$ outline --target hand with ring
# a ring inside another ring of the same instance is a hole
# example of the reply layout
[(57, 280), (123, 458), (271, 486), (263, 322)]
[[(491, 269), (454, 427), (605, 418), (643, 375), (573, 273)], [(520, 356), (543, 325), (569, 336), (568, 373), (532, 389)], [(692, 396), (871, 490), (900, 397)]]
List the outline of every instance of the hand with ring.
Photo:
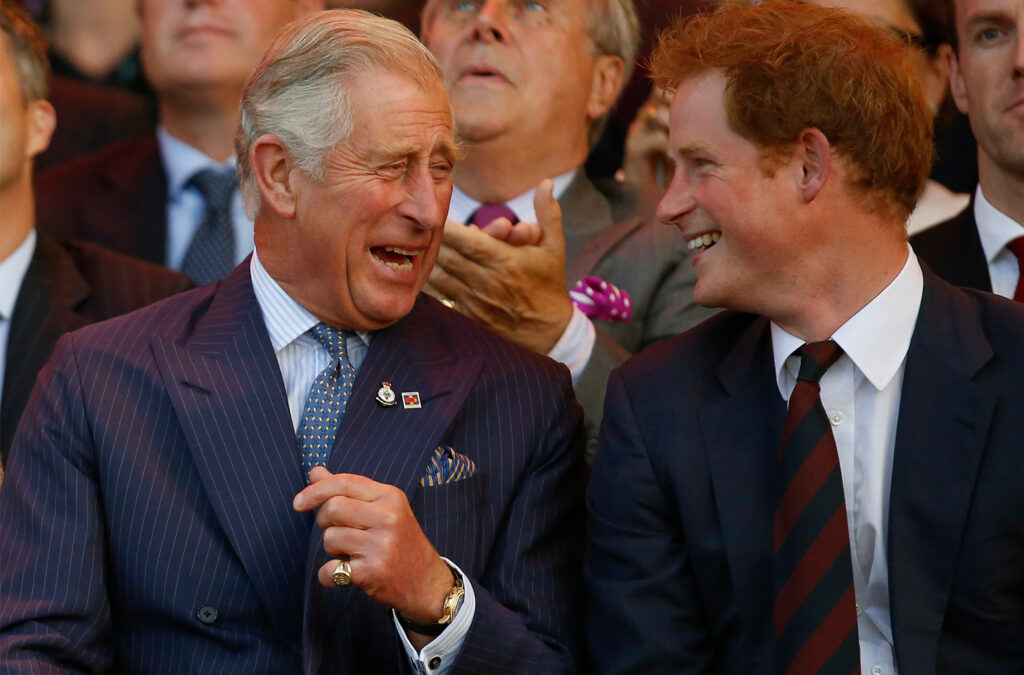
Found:
[(351, 582), (351, 565), (349, 560), (343, 559), (337, 565), (332, 575), (333, 584), (337, 587), (343, 587), (349, 585)]
[(444, 614), (444, 601), (455, 582), (453, 574), (422, 531), (402, 490), (359, 475), (349, 474), (331, 474), (325, 467), (316, 467), (309, 474), (310, 484), (296, 495), (293, 505), (298, 512), (316, 511), (317, 524), (324, 530), (323, 548), (331, 559), (320, 568), (317, 579), (322, 586), (331, 589), (352, 585), (360, 588), (372, 599), (396, 610), (409, 620), (420, 623), (434, 623)]

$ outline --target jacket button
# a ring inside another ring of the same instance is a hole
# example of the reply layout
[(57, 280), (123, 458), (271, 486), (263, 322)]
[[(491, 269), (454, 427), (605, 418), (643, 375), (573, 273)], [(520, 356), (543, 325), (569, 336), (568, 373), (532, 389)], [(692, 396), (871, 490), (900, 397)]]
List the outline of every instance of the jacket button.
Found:
[(214, 624), (217, 620), (218, 616), (218, 612), (217, 608), (211, 605), (201, 605), (197, 612), (197, 617), (203, 624), (210, 625)]

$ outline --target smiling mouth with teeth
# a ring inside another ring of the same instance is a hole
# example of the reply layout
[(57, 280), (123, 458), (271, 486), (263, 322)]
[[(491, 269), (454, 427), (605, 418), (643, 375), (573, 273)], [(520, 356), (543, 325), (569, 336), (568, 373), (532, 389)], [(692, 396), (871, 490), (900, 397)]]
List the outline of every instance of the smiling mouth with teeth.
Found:
[(689, 250), (702, 249), (709, 248), (719, 241), (721, 235), (718, 231), (711, 233), (705, 233), (687, 241), (687, 246)]
[(420, 251), (416, 250), (410, 250), (392, 246), (372, 247), (370, 252), (387, 267), (398, 270), (411, 270), (413, 267), (413, 261)]

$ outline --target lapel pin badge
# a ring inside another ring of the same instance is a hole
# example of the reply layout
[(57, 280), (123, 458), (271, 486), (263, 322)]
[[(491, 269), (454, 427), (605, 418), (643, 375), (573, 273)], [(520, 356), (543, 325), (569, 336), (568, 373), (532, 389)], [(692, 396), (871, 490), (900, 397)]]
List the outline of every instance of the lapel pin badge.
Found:
[(388, 407), (395, 406), (397, 402), (395, 393), (390, 383), (386, 381), (382, 381), (381, 386), (377, 393), (376, 400), (381, 406)]
[(422, 407), (419, 392), (403, 392), (402, 397), (403, 407), (406, 409), (419, 409)]

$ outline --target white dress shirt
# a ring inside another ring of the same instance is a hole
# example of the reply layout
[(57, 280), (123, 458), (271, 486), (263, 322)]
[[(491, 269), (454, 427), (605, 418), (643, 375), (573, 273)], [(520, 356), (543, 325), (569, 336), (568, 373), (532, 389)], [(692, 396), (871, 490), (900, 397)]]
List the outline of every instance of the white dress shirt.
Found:
[[(201, 170), (209, 168), (234, 170), (234, 157), (223, 163), (216, 162), (197, 149), (171, 136), (161, 125), (156, 132), (161, 158), (167, 177), (167, 238), (165, 252), (165, 264), (172, 269), (180, 270), (188, 248), (205, 215), (205, 202), (198, 188), (186, 185), (193, 175)], [(245, 215), (240, 194), (236, 189), (232, 198), (231, 220), (234, 232), (235, 262), (240, 262), (253, 250), (253, 223)]]
[[(877, 296), (837, 330), (832, 337), (844, 351), (842, 357), (821, 377), (821, 400), (829, 418), (838, 453), (847, 512), (858, 620), (861, 672), (867, 675), (895, 675), (886, 552), (886, 545), (892, 465), (906, 357), (920, 307), (923, 290), (923, 276), (917, 259), (908, 245), (908, 257), (899, 275)], [(775, 366), (780, 393), (787, 402), (796, 383), (800, 358), (792, 353), (805, 342), (772, 323), (771, 330)]]
[[(597, 335), (589, 317), (573, 305), (572, 316), (562, 335), (548, 353), (549, 357), (565, 365), (572, 374), (572, 383), (577, 384), (594, 350), (594, 345)], [(481, 204), (457, 187), (452, 192), (452, 200), (448, 210), (448, 219), (460, 223), (465, 223)], [(537, 223), (537, 213), (533, 207), (533, 198), (534, 188), (530, 189), (505, 203), (522, 223)], [(576, 169), (550, 179), (554, 184), (553, 197), (559, 199), (576, 176)]]
[(12, 316), (20, 289), (34, 253), (37, 237), (34, 228), (19, 246), (5, 259), (0, 262), (0, 402), (2, 398), (8, 342)]
[[(297, 433), (307, 397), (316, 377), (333, 360), (327, 349), (307, 332), (320, 321), (288, 295), (262, 266), (255, 250), (249, 263), (253, 287), (280, 369), (286, 391), (294, 431)], [(413, 667), (422, 673), (445, 675), (450, 669), (463, 644), (475, 614), (475, 594), (471, 584), (458, 566), (445, 558), (462, 575), (465, 582), (465, 594), (462, 606), (451, 625), (417, 653), (393, 612), (394, 624)], [(345, 345), (349, 359), (357, 374), (367, 354), (372, 333), (346, 334)], [(433, 668), (430, 663), (436, 660)]]
[(1019, 261), (1006, 246), (1009, 242), (1024, 235), (1024, 225), (1016, 222), (989, 203), (985, 197), (979, 184), (976, 193), (974, 208), (974, 213), (982, 246), (987, 261), (993, 292), (998, 295), (1012, 299), (1020, 274)]

